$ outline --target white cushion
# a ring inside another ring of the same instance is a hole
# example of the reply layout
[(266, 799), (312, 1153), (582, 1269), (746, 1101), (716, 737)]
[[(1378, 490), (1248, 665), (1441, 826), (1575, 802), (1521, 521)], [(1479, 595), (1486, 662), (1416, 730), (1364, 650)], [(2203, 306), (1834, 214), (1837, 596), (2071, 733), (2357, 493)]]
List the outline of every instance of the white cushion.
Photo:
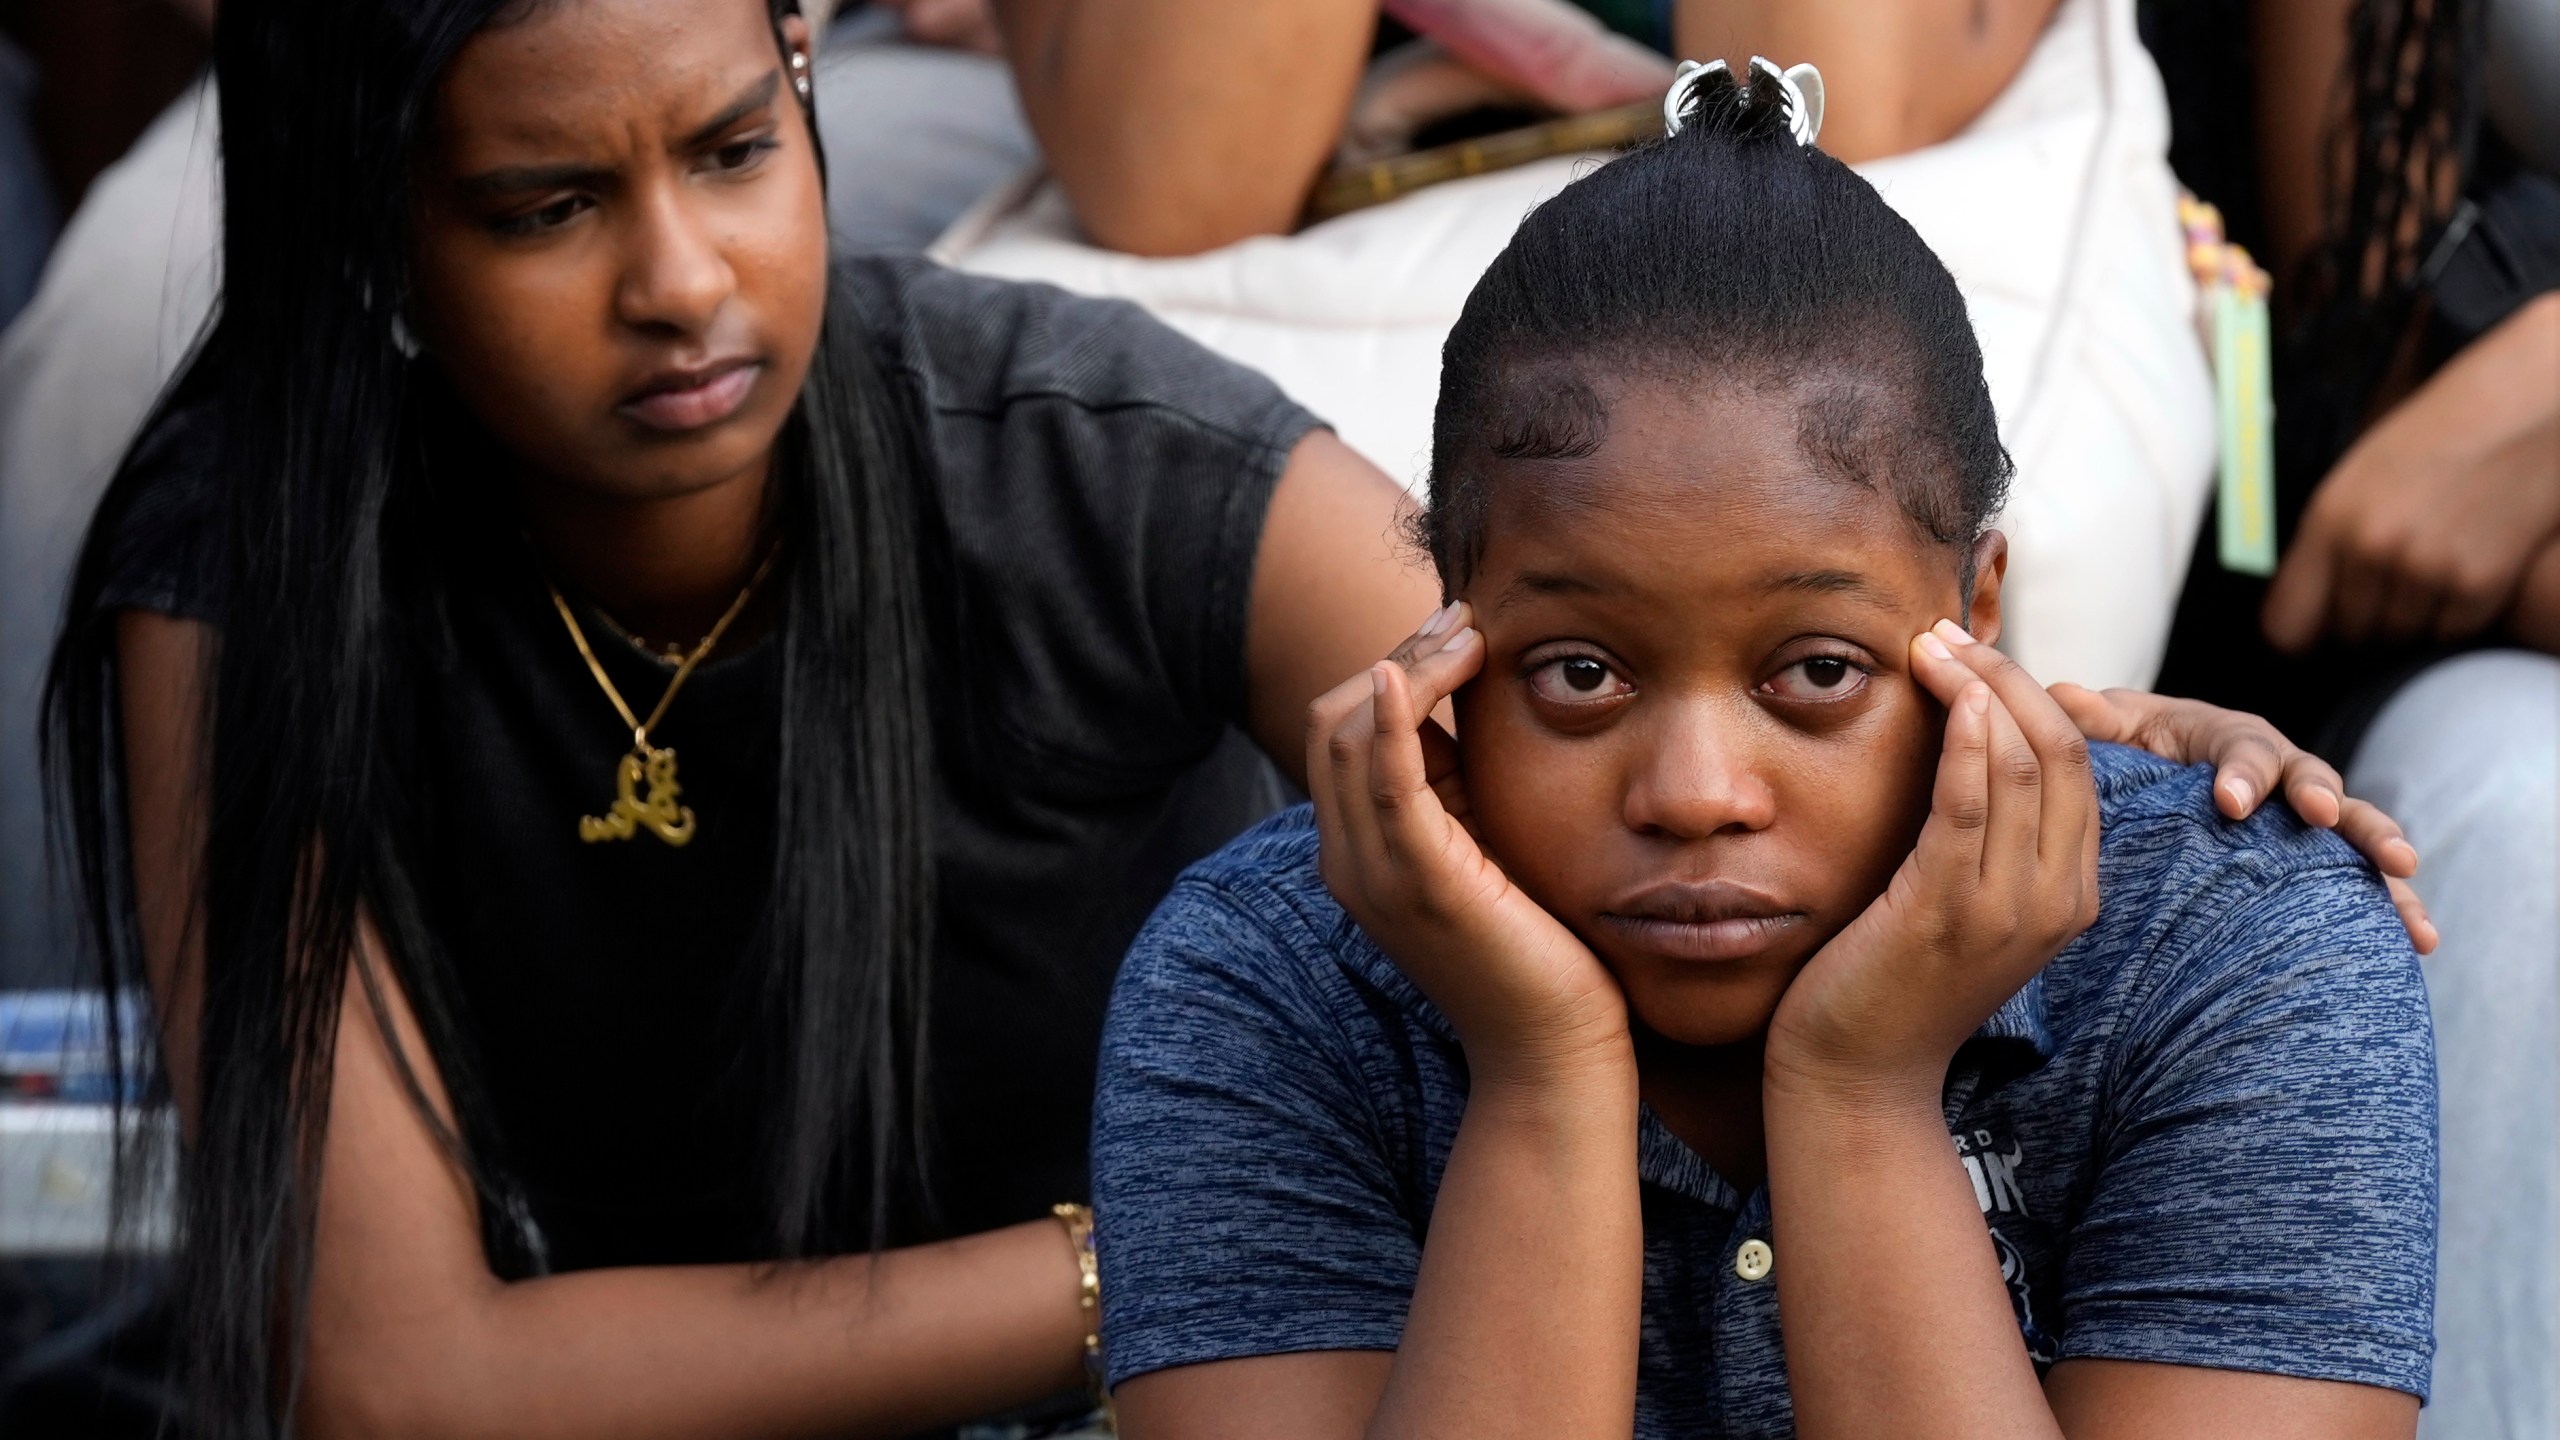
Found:
[[(2155, 673), (2211, 478), (2216, 439), (2210, 378), (2193, 323), (2194, 303), (2166, 158), (2167, 113), (2157, 74), (2133, 30), (2132, 0), (2065, 0), (2016, 80), (1972, 126), (1949, 142), (1860, 168), (1948, 264), (1968, 299), (2018, 480), (2001, 524), (2012, 540), (2007, 649), (2043, 679), (2144, 686)], [(1285, 237), (1254, 238), (1197, 257), (1146, 260), (1083, 244), (1062, 193), (1037, 173), (996, 191), (946, 233), (934, 253), (958, 267), (1134, 300), (1209, 347), (1262, 370), (1333, 425), (1347, 442), (1418, 493), (1426, 475), (1441, 345), (1468, 292), (1526, 211), (1602, 160), (1585, 156), (1449, 183)]]

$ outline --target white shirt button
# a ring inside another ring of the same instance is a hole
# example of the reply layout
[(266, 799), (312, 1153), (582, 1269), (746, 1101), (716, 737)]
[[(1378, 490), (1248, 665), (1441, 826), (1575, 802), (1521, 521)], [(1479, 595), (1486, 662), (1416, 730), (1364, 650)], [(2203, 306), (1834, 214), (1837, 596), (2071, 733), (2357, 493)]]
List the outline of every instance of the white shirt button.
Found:
[(1734, 1273), (1745, 1282), (1757, 1282), (1767, 1277), (1773, 1268), (1774, 1255), (1770, 1246), (1764, 1241), (1754, 1238), (1744, 1242), (1737, 1250), (1734, 1262)]

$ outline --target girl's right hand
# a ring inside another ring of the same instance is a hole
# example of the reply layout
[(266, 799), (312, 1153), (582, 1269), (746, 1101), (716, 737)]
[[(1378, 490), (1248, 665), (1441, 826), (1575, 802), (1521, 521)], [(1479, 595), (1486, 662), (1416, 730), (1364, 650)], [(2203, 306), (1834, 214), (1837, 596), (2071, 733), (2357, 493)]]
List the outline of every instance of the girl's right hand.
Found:
[(1578, 1065), (1632, 1063), (1623, 995), (1592, 952), (1517, 886), (1481, 848), (1470, 830), (1456, 744), (1431, 712), (1482, 667), (1485, 650), (1468, 607), (1460, 601), (1438, 611), (1387, 660), (1321, 696), (1309, 710), (1307, 776), (1319, 826), (1321, 874), (1343, 908), (1453, 1022), (1476, 1081), (1542, 1077)]
[(2058, 703), (2017, 664), (1948, 620), (1911, 642), (1912, 674), (1948, 707), (1930, 811), (1914, 847), (1881, 896), (1818, 952), (1789, 986), (1771, 1023), (1765, 1062), (1770, 1076), (1798, 1090), (1832, 1090), (1855, 1098), (1886, 1094), (1937, 1105), (1950, 1059), (1964, 1039), (2097, 917), (2100, 817), (2087, 742)]

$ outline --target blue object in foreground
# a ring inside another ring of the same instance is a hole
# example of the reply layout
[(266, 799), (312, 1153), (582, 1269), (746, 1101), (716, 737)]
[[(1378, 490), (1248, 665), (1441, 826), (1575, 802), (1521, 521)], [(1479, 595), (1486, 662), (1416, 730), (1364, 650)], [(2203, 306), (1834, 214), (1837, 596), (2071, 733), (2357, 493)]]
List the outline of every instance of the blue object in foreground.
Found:
[(112, 1053), (104, 991), (74, 989), (0, 991), (0, 1101), (107, 1104), (116, 1096), (119, 1070), (131, 1076), (148, 1063), (148, 1010), (139, 992), (126, 991), (120, 1017), (128, 1029), (121, 1038), (126, 1064), (118, 1066)]

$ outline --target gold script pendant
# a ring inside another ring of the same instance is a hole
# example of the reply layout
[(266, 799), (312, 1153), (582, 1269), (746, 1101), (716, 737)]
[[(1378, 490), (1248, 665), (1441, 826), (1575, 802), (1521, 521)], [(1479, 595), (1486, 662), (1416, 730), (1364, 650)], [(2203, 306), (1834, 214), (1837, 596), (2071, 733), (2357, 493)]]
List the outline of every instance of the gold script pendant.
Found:
[[(582, 816), (578, 823), (580, 838), (586, 843), (630, 839), (643, 828), (667, 844), (680, 847), (688, 843), (695, 833), (696, 817), (691, 808), (678, 804), (680, 789), (676, 779), (677, 758), (674, 749), (649, 746), (645, 740), (638, 740), (633, 750), (622, 758), (617, 769), (617, 796), (605, 816)], [(645, 800), (636, 792), (645, 781)]]

